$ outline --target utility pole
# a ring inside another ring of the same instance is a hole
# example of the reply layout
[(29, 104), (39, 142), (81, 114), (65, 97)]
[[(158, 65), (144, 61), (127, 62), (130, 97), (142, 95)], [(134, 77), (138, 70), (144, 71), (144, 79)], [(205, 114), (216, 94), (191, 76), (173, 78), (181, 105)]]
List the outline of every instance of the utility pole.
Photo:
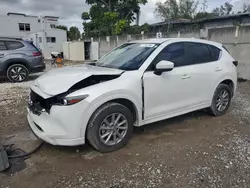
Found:
[(202, 8), (203, 12), (206, 12), (207, 6), (208, 8), (207, 4), (207, 0), (203, 0), (202, 4)]

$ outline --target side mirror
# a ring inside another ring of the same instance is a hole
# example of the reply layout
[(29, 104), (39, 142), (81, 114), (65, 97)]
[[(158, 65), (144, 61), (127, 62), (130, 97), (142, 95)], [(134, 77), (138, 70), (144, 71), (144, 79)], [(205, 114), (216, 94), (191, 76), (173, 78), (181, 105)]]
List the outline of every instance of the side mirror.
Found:
[(164, 72), (170, 71), (173, 70), (174, 66), (174, 63), (169, 61), (162, 60), (161, 62), (160, 60), (160, 62), (156, 64), (156, 67), (154, 72), (156, 75), (160, 75)]

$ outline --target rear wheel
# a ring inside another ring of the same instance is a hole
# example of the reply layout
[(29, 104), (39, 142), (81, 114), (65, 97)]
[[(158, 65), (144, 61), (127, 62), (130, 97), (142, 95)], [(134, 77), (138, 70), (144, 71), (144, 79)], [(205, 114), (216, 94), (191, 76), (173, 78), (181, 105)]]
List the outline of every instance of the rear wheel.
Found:
[(87, 138), (90, 144), (100, 152), (109, 152), (117, 150), (121, 148), (128, 143), (129, 140), (132, 135), (133, 127), (133, 117), (131, 111), (126, 107), (118, 103), (111, 102), (103, 105), (95, 112), (90, 120), (87, 130)]
[(15, 65), (11, 65), (7, 70), (7, 78), (12, 82), (22, 82), (28, 79), (29, 73), (28, 69), (23, 65), (19, 64), (13, 64)]
[(217, 87), (212, 100), (212, 104), (210, 108), (208, 109), (211, 114), (215, 116), (219, 116), (224, 115), (227, 111), (231, 103), (232, 93), (231, 89), (228, 85), (224, 84), (221, 84)]

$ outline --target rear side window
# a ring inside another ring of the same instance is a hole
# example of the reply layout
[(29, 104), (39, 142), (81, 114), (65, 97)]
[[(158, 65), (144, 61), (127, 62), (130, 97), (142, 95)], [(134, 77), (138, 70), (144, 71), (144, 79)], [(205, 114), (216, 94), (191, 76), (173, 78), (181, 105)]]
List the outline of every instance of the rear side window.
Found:
[(6, 45), (4, 41), (0, 41), (0, 50), (7, 50), (7, 49)]
[(198, 43), (189, 42), (185, 42), (185, 47), (187, 62), (188, 65), (198, 64), (208, 62), (212, 61), (211, 60), (211, 54), (209, 49), (207, 45), (206, 44)]
[(173, 62), (175, 67), (184, 66), (186, 64), (185, 57), (184, 43), (180, 42), (178, 43), (174, 43), (169, 45), (160, 52), (156, 59), (154, 63), (155, 64), (162, 60), (165, 60)]
[(220, 57), (221, 50), (220, 49), (216, 47), (211, 45), (207, 45), (211, 53), (211, 61), (217, 61)]
[(7, 46), (9, 50), (14, 50), (19, 49), (25, 46), (20, 42), (14, 41), (6, 41)]

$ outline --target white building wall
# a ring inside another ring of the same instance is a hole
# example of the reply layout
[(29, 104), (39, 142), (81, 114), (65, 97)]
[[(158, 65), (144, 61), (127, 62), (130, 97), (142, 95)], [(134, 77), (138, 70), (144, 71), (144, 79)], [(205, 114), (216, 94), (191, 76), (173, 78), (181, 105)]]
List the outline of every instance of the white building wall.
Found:
[[(50, 59), (51, 57), (51, 52), (63, 52), (63, 43), (67, 41), (67, 33), (65, 30), (57, 29), (48, 29), (41, 32), (38, 32), (38, 37), (42, 37), (42, 43), (39, 43), (40, 49), (41, 49), (43, 54), (46, 59)], [(47, 42), (47, 37), (54, 37), (56, 38), (56, 42), (55, 43)]]
[[(29, 36), (32, 33), (34, 33), (42, 29), (49, 29), (52, 23), (53, 24), (58, 25), (58, 23), (57, 18), (50, 18), (46, 17), (40, 18), (36, 16), (19, 15), (11, 14), (9, 15), (0, 15), (0, 36), (9, 37), (14, 37), (21, 38)], [(30, 24), (30, 31), (20, 31), (19, 28), (19, 23), (26, 23)], [(40, 23), (39, 21), (40, 19)]]

